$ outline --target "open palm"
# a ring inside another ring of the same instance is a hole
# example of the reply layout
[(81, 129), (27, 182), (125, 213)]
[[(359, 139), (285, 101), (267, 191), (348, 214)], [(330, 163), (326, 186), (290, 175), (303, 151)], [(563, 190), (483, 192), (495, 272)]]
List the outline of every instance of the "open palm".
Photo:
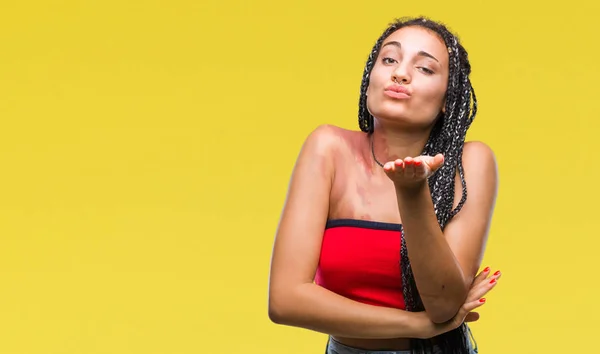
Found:
[(406, 157), (405, 159), (399, 159), (385, 163), (383, 167), (387, 175), (394, 183), (398, 187), (403, 187), (415, 185), (425, 180), (435, 173), (444, 163), (444, 158), (442, 154), (438, 154), (434, 156), (423, 155), (414, 158), (410, 157)]

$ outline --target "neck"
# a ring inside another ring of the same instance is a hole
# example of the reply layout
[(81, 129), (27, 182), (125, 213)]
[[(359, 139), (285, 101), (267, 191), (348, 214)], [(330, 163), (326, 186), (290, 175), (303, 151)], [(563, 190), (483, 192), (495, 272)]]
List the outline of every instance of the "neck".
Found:
[(372, 141), (372, 147), (375, 157), (381, 164), (398, 159), (403, 159), (407, 157), (417, 157), (421, 154), (429, 136), (430, 129), (417, 131), (386, 127), (376, 123), (371, 137)]

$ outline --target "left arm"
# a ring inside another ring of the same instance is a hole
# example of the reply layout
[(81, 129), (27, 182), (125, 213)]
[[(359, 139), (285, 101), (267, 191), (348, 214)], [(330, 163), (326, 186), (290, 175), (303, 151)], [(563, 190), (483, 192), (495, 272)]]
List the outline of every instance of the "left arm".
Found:
[[(494, 155), (487, 145), (477, 142), (465, 144), (463, 155), (463, 166), (468, 189), (468, 197), (460, 212), (448, 223), (443, 232), (439, 226), (434, 210), (430, 192), (426, 178), (416, 183), (396, 184), (396, 192), (412, 269), (418, 289), (426, 311), (433, 322), (442, 323), (452, 318), (464, 302), (482, 260), (497, 193), (497, 168)], [(462, 188), (457, 177), (456, 186), (455, 207), (461, 196)]]

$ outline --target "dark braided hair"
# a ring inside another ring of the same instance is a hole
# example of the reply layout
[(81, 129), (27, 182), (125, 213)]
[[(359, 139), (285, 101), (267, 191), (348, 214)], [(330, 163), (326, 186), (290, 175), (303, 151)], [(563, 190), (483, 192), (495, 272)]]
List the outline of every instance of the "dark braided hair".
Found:
[[(443, 229), (450, 219), (460, 211), (467, 198), (467, 191), (462, 162), (462, 155), (466, 133), (476, 114), (477, 102), (469, 77), (471, 69), (466, 51), (455, 36), (442, 24), (422, 17), (417, 18), (401, 18), (391, 24), (376, 42), (367, 60), (360, 89), (359, 110), (359, 126), (362, 131), (372, 135), (374, 129), (373, 118), (367, 108), (367, 91), (371, 71), (376, 61), (383, 42), (389, 35), (401, 28), (411, 26), (417, 26), (428, 29), (438, 34), (447, 46), (449, 54), (449, 72), (445, 111), (437, 119), (423, 150), (422, 154), (433, 156), (439, 153), (444, 154), (445, 162), (428, 181), (435, 211), (439, 225)], [(430, 353), (434, 342), (441, 347), (443, 354), (458, 354), (469, 353), (468, 343), (470, 331), (465, 323), (456, 329), (429, 340), (412, 339), (412, 347), (419, 353)], [(417, 288), (408, 256), (405, 239), (401, 236), (401, 268), (404, 298), (407, 311), (423, 311), (424, 307)], [(454, 201), (454, 180), (458, 169), (462, 187), (462, 196), (456, 208), (452, 209)]]

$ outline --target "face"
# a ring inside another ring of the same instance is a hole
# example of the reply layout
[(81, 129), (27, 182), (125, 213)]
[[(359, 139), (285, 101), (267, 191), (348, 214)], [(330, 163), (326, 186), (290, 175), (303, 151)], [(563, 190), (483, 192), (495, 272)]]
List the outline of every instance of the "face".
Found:
[(449, 57), (447, 48), (441, 38), (433, 31), (419, 27), (405, 27), (398, 30), (385, 39), (371, 73), (367, 93), (367, 106), (369, 111), (377, 120), (397, 123), (403, 122), (416, 126), (430, 126), (443, 109), (448, 80), (448, 65)]

